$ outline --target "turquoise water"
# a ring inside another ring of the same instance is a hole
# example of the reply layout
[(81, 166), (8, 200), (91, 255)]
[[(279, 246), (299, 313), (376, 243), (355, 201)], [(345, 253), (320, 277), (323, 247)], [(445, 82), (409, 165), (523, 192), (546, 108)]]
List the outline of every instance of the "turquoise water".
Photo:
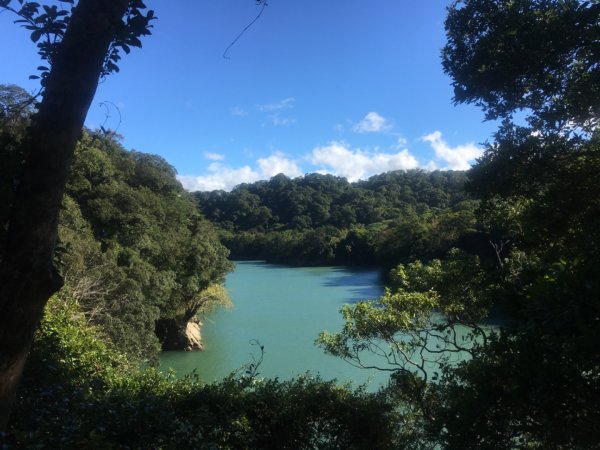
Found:
[(235, 306), (231, 309), (220, 309), (201, 319), (203, 323), (202, 332), (205, 350), (201, 352), (164, 352), (161, 357), (161, 371), (172, 367), (181, 376), (195, 369), (202, 380), (208, 382), (220, 379), (259, 356), (260, 351), (250, 343), (256, 339), (264, 348), (264, 360), (259, 369), (260, 377), (286, 379), (296, 377), (309, 371), (327, 380), (336, 378), (339, 382), (351, 381), (356, 384), (369, 383), (372, 389), (386, 382), (388, 375), (371, 370), (358, 369), (339, 359), (326, 354), (313, 343), (321, 331), (338, 331), (343, 323), (339, 310), (342, 305), (360, 300), (379, 297), (383, 290), (378, 271), (338, 267), (297, 268), (256, 262), (237, 262), (235, 271), (228, 276), (226, 285)]

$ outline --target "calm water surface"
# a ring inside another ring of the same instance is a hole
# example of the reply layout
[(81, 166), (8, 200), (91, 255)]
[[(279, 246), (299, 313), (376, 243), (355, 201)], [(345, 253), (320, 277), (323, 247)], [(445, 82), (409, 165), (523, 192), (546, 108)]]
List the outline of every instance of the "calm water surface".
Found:
[(259, 370), (261, 377), (289, 379), (310, 371), (314, 374), (318, 373), (325, 379), (336, 379), (341, 382), (352, 381), (358, 384), (367, 383), (373, 388), (387, 380), (387, 375), (355, 368), (340, 359), (326, 354), (313, 343), (321, 330), (338, 331), (343, 323), (339, 310), (342, 305), (360, 300), (379, 297), (383, 291), (378, 271), (336, 267), (301, 268), (267, 264), (260, 262), (237, 262), (235, 271), (228, 276), (226, 285), (235, 306), (231, 309), (220, 309), (201, 319), (203, 323), (202, 334), (205, 347), (204, 352), (163, 352), (161, 359), (161, 370), (175, 369), (180, 376), (196, 369), (201, 379), (208, 382), (222, 378), (234, 370), (252, 361), (252, 354), (258, 357), (259, 351), (249, 343), (257, 339), (264, 347), (264, 361)]

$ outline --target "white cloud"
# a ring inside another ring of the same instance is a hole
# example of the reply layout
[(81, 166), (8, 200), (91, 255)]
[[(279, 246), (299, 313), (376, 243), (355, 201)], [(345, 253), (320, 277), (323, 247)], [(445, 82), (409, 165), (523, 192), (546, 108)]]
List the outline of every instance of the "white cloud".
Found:
[(280, 173), (292, 178), (301, 176), (306, 172), (329, 174), (345, 177), (352, 182), (381, 173), (396, 170), (408, 170), (420, 168), (427, 170), (449, 169), (454, 170), (467, 170), (470, 166), (469, 162), (481, 156), (483, 151), (474, 144), (470, 143), (453, 147), (443, 140), (441, 132), (436, 131), (421, 138), (423, 142), (428, 142), (434, 150), (436, 157), (425, 164), (420, 164), (414, 156), (404, 147), (408, 142), (401, 137), (387, 151), (376, 148), (372, 150), (354, 149), (344, 142), (332, 141), (327, 145), (314, 148), (310, 154), (305, 157), (306, 162), (312, 164), (308, 172), (299, 166), (297, 161), (280, 152), (275, 152), (267, 157), (256, 159), (254, 164), (232, 167), (222, 163), (224, 156), (218, 153), (204, 153), (205, 157), (213, 161), (208, 167), (207, 174), (200, 176), (177, 176), (185, 189), (192, 191), (229, 190), (241, 183), (251, 183), (259, 180), (268, 179)]
[(432, 171), (439, 170), (439, 168), (435, 161), (431, 160), (422, 168), (428, 171)]
[(292, 124), (296, 122), (296, 119), (288, 117), (282, 117), (282, 112), (286, 110), (292, 109), (294, 107), (295, 97), (289, 97), (282, 100), (275, 102), (267, 104), (260, 104), (255, 106), (259, 111), (264, 112), (271, 113), (266, 116), (269, 118), (273, 125), (278, 126), (283, 126)]
[(287, 158), (281, 153), (278, 152), (266, 158), (262, 158), (257, 161), (261, 175), (265, 178), (269, 178), (278, 174), (283, 173), (291, 178), (303, 175), (302, 171), (295, 162)]
[(405, 147), (408, 143), (407, 139), (403, 137), (398, 137), (397, 142), (397, 144), (393, 147), (400, 149)]
[(361, 121), (354, 125), (353, 130), (359, 133), (375, 133), (380, 132), (389, 131), (392, 127), (388, 120), (376, 112), (369, 112)]
[(265, 158), (261, 158), (257, 160), (257, 168), (253, 168), (248, 165), (238, 168), (234, 168), (224, 165), (219, 162), (213, 162), (208, 167), (209, 174), (200, 176), (192, 176), (188, 175), (178, 176), (178, 179), (187, 191), (201, 191), (222, 190), (229, 191), (238, 184), (245, 183), (251, 183), (263, 179), (267, 179), (282, 172), (289, 177), (296, 177), (304, 174), (295, 162), (285, 157), (283, 153), (278, 152)]
[(248, 112), (241, 107), (237, 106), (233, 106), (235, 107), (230, 108), (230, 113), (235, 116), (244, 116), (248, 115)]
[(275, 102), (267, 104), (262, 104), (256, 105), (257, 109), (262, 112), (271, 112), (284, 110), (293, 108), (295, 100), (295, 97), (289, 97), (282, 100)]
[(212, 152), (205, 152), (204, 155), (205, 158), (210, 160), (217, 161), (223, 161), (225, 158), (225, 156), (221, 154)]
[(472, 142), (454, 147), (450, 147), (447, 142), (442, 139), (442, 134), (439, 130), (423, 137), (422, 140), (430, 143), (435, 152), (436, 156), (447, 163), (446, 169), (455, 170), (466, 170), (470, 168), (470, 162), (481, 156), (484, 152)]
[(318, 166), (324, 166), (329, 168), (322, 168), (318, 170), (345, 177), (351, 182), (361, 179), (365, 179), (375, 174), (395, 170), (403, 170), (414, 169), (418, 167), (418, 161), (405, 149), (395, 153), (387, 153), (376, 151), (371, 152), (367, 151), (349, 149), (344, 143), (336, 142), (332, 142), (327, 146), (314, 148), (310, 158), (311, 163)]
[(269, 117), (272, 121), (273, 124), (277, 126), (283, 126), (291, 124), (296, 123), (296, 119), (292, 118), (288, 118), (282, 117), (278, 114), (274, 114), (269, 116)]
[(224, 190), (229, 191), (236, 185), (247, 182), (251, 183), (260, 179), (260, 175), (248, 166), (235, 169), (215, 163), (210, 165), (209, 170), (213, 173), (203, 176), (193, 176), (185, 175), (177, 177), (187, 191), (201, 191)]

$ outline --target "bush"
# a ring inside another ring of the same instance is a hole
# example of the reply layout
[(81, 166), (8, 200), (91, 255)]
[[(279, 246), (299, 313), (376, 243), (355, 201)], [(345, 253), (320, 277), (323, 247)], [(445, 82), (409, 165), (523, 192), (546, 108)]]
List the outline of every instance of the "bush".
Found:
[(6, 439), (6, 448), (58, 448), (63, 449), (86, 448), (121, 449), (177, 448), (183, 445), (189, 448), (256, 449), (381, 449), (398, 447), (398, 430), (394, 428), (400, 416), (384, 393), (375, 394), (347, 388), (308, 375), (292, 381), (261, 380), (233, 375), (215, 384), (202, 384), (193, 376), (178, 380), (172, 372), (166, 375), (151, 369), (142, 369), (131, 365), (125, 357), (109, 347), (101, 340), (97, 331), (87, 323), (76, 301), (55, 295), (49, 303), (29, 358), (20, 392)]

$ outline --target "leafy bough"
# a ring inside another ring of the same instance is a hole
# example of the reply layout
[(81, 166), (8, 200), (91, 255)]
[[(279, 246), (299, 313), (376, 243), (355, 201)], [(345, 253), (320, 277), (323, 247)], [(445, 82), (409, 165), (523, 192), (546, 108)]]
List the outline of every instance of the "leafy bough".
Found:
[(392, 381), (406, 386), (422, 403), (429, 382), (438, 380), (443, 371), (473, 357), (476, 352), (486, 346), (491, 329), (482, 323), (488, 312), (486, 297), (475, 297), (484, 281), (478, 258), (453, 250), (446, 261), (434, 260), (426, 265), (418, 261), (407, 265), (400, 265), (392, 272), (392, 284), (379, 299), (359, 302), (343, 306), (341, 312), (345, 322), (342, 330), (336, 333), (322, 332), (316, 342), (327, 353), (341, 358), (356, 367), (390, 372)]

